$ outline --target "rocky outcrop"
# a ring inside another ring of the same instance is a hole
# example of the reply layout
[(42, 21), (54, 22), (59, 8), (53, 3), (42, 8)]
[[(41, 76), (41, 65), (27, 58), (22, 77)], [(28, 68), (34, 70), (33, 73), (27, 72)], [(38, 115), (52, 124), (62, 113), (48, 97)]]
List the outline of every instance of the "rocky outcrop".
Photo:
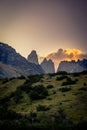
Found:
[(37, 54), (35, 50), (33, 50), (28, 56), (27, 60), (31, 63), (33, 63), (37, 65), (39, 64), (38, 59), (38, 58)]
[(51, 73), (55, 73), (54, 64), (52, 61), (53, 60), (47, 60), (46, 58), (42, 61), (41, 66), (45, 72), (46, 74)]
[(21, 55), (14, 50), (16, 49), (14, 49), (10, 46), (6, 45), (8, 44), (0, 43), (0, 62), (1, 62), (6, 65), (9, 65), (17, 70), (21, 75), (26, 76), (36, 74), (43, 74), (44, 72), (44, 71), (41, 67), (40, 65), (37, 65), (29, 62), (23, 57)]
[(62, 71), (66, 71), (68, 73), (76, 73), (81, 72), (87, 70), (87, 60), (85, 59), (81, 61), (79, 59), (77, 62), (73, 61), (68, 62), (70, 61), (62, 61), (59, 65), (57, 72)]

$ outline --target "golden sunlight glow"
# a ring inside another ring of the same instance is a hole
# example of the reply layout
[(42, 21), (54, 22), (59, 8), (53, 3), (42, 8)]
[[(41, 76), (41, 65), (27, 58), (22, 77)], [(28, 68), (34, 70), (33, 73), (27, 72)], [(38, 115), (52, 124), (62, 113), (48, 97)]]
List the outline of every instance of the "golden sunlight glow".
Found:
[(65, 53), (69, 55), (72, 54), (79, 55), (83, 53), (81, 50), (77, 49), (71, 49), (69, 48), (65, 50)]
[(78, 49), (71, 49), (69, 48), (65, 50), (65, 54), (67, 54), (69, 56), (65, 58), (67, 59), (65, 60), (69, 61), (73, 60), (77, 61), (78, 60), (80, 55), (84, 53), (80, 50)]
[(73, 48), (75, 49), (71, 49), (69, 48), (65, 50), (61, 49), (60, 49), (56, 52), (51, 53), (46, 56), (47, 59), (51, 59), (54, 63), (55, 67), (55, 69), (57, 69), (60, 62), (66, 60), (64, 61), (69, 61), (73, 60), (78, 61), (79, 58), (81, 60), (83, 58), (83, 54), (84, 54), (81, 50), (77, 49)]

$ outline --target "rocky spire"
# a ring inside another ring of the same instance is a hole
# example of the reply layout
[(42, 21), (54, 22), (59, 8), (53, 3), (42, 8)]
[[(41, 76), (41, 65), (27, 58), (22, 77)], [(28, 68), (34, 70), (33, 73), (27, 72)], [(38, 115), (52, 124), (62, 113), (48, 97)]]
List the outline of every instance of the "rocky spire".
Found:
[(32, 50), (30, 54), (28, 56), (27, 60), (30, 62), (36, 64), (40, 64), (38, 62), (38, 58), (37, 54), (35, 50)]
[(46, 58), (42, 61), (41, 66), (43, 70), (44, 70), (46, 74), (49, 73), (55, 73), (54, 64), (52, 61), (52, 60), (49, 59), (48, 61)]

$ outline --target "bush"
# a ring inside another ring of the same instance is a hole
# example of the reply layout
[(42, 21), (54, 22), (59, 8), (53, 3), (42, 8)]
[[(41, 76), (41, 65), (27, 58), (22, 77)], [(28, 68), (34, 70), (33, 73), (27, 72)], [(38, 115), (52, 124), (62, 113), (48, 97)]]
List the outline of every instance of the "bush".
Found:
[(83, 87), (78, 89), (81, 91), (87, 91), (87, 88), (85, 87)]
[(30, 90), (30, 94), (29, 94), (31, 99), (34, 100), (42, 99), (46, 97), (47, 95), (48, 97), (48, 92), (46, 88), (42, 85), (37, 86), (33, 87), (31, 91)]
[(77, 80), (72, 80), (71, 78), (67, 77), (66, 81), (62, 83), (62, 86), (67, 85), (71, 85), (76, 84)]
[(50, 109), (50, 107), (43, 105), (38, 105), (36, 109), (38, 110), (36, 111), (46, 111)]
[(87, 75), (87, 70), (85, 71), (80, 72), (80, 74)]
[(67, 78), (67, 76), (63, 75), (61, 76), (56, 78), (57, 81), (59, 81)]
[(53, 85), (49, 85), (48, 84), (47, 89), (50, 89), (54, 87)]
[(85, 86), (87, 86), (87, 83), (82, 84)]
[(7, 79), (3, 79), (3, 84), (8, 82), (10, 80), (6, 78)]
[(15, 103), (19, 103), (19, 102), (23, 97), (22, 92), (20, 88), (16, 88), (18, 89), (10, 95), (13, 97), (13, 98), (15, 102)]
[(83, 120), (82, 120), (77, 124), (76, 128), (77, 126), (77, 130), (86, 130), (87, 128), (87, 121)]
[(56, 90), (53, 90), (53, 94), (56, 94)]
[(79, 77), (81, 75), (78, 73), (73, 73), (73, 77)]
[(64, 88), (60, 88), (59, 91), (63, 92), (67, 92), (71, 90), (71, 88), (69, 87), (62, 87)]
[(18, 119), (22, 116), (19, 114), (18, 114), (15, 112), (11, 110), (8, 110), (8, 109), (4, 107), (5, 108), (0, 108), (0, 120), (7, 120), (5, 119), (11, 120)]
[(27, 92), (25, 93), (29, 93), (32, 89), (32, 87), (30, 83), (28, 84), (25, 83), (25, 84), (19, 87), (21, 90)]
[(56, 74), (62, 75), (60, 74), (64, 75), (67, 75), (67, 72), (65, 71), (60, 71)]
[(34, 75), (27, 77), (29, 78), (29, 82), (32, 84), (40, 81), (43, 77), (43, 75)]

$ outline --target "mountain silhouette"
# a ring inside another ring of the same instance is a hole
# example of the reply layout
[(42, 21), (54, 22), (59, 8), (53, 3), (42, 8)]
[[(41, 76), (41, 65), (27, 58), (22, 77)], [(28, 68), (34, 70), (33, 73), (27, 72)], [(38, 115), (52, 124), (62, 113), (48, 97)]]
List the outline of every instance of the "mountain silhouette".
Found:
[(44, 70), (42, 69), (40, 65), (37, 65), (29, 62), (22, 56), (18, 53), (17, 53), (15, 49), (8, 45), (4, 43), (0, 43), (0, 61), (2, 64), (9, 65), (14, 68), (16, 69), (17, 73), (19, 73), (21, 75), (25, 76), (37, 74), (44, 74)]

